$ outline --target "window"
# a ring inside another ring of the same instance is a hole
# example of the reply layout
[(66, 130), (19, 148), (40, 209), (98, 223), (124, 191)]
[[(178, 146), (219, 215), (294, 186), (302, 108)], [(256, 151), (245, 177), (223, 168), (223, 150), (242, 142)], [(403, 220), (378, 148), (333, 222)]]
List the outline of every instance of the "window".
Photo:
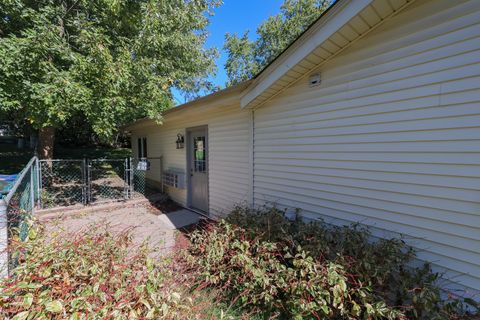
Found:
[(205, 138), (204, 136), (194, 137), (194, 171), (197, 172), (206, 172), (206, 161)]
[(137, 141), (137, 146), (138, 158), (147, 158), (147, 138), (145, 137), (141, 138), (138, 138)]

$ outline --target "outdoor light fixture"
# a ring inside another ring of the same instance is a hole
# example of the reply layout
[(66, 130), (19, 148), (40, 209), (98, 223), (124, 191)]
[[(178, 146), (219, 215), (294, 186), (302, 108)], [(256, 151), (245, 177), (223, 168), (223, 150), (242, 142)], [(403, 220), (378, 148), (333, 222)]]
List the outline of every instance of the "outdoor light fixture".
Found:
[(177, 149), (183, 149), (184, 147), (184, 137), (180, 132), (178, 135), (177, 133), (176, 148)]

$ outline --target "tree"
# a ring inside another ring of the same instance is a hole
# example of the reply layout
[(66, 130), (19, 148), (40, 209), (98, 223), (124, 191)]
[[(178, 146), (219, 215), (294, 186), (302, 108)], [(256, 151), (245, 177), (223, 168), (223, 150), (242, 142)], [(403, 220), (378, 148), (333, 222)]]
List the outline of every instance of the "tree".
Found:
[(214, 59), (216, 55), (216, 49), (204, 49), (206, 30), (212, 10), (220, 4), (220, 0), (173, 0), (169, 1), (147, 0), (5, 0), (0, 2), (0, 111), (18, 114), (34, 128), (39, 130), (40, 156), (44, 158), (52, 158), (55, 130), (80, 113), (100, 137), (110, 138), (119, 126), (134, 119), (147, 116), (160, 121), (162, 112), (173, 105), (171, 89), (175, 87), (186, 92), (194, 92), (207, 89), (210, 84), (204, 80), (215, 71)]
[(234, 34), (226, 34), (224, 48), (227, 52), (228, 56), (225, 66), (229, 81), (226, 85), (232, 85), (252, 78), (274, 59), (291, 43), (329, 7), (331, 0), (285, 0), (282, 5), (278, 14), (270, 17), (259, 26), (257, 30), (258, 38), (254, 41), (249, 41), (249, 31), (246, 31), (241, 37)]

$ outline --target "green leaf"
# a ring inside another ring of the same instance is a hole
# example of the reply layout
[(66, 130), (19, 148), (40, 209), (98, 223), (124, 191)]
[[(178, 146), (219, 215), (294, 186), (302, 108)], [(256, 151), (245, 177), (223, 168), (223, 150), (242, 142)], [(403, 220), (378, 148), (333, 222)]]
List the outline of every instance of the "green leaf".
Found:
[(45, 306), (47, 311), (51, 313), (58, 313), (62, 312), (63, 308), (63, 306), (62, 302), (58, 300), (53, 300), (55, 301), (48, 302)]
[(35, 228), (30, 228), (28, 231), (28, 238), (31, 240), (35, 240), (37, 236), (37, 232)]
[(28, 308), (32, 305), (33, 301), (33, 294), (31, 293), (26, 293), (28, 294), (24, 295), (23, 300), (23, 305)]
[(155, 308), (151, 308), (151, 310), (150, 308), (146, 316), (147, 319), (154, 319), (156, 309)]
[(13, 320), (26, 320), (29, 315), (29, 311), (25, 311), (21, 312), (16, 315), (11, 319)]
[(356, 317), (360, 316), (361, 312), (361, 309), (359, 305), (354, 301), (352, 301), (352, 315), (356, 316)]

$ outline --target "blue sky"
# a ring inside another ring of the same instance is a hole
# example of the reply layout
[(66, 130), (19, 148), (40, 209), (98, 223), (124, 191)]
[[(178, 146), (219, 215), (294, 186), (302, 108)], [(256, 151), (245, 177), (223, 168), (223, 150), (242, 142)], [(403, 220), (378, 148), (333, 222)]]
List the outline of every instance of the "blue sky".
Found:
[[(241, 34), (246, 30), (250, 30), (250, 36), (253, 40), (256, 36), (256, 30), (257, 26), (271, 15), (278, 13), (283, 0), (224, 0), (224, 4), (215, 10), (215, 15), (211, 18), (211, 22), (208, 28), (209, 33), (209, 37), (206, 43), (206, 47), (217, 47), (220, 51), (220, 57), (215, 61), (218, 68), (216, 76), (211, 78), (214, 83), (223, 87), (227, 81), (227, 77), (224, 69), (224, 65), (227, 57), (223, 49), (224, 37), (226, 32)], [(173, 92), (178, 103), (183, 103), (184, 99), (177, 92)]]
[[(206, 44), (207, 47), (217, 46), (221, 51), (223, 46), (225, 33), (229, 32), (241, 35), (245, 30), (250, 30), (250, 36), (253, 40), (256, 36), (255, 31), (260, 24), (270, 16), (279, 12), (282, 0), (224, 0), (224, 4), (216, 10), (215, 16), (211, 17), (211, 23), (208, 29), (210, 34)], [(227, 58), (225, 53), (221, 52), (221, 56), (217, 61), (218, 70), (217, 75), (214, 79), (215, 84), (224, 85), (227, 79), (225, 71), (223, 67)]]

